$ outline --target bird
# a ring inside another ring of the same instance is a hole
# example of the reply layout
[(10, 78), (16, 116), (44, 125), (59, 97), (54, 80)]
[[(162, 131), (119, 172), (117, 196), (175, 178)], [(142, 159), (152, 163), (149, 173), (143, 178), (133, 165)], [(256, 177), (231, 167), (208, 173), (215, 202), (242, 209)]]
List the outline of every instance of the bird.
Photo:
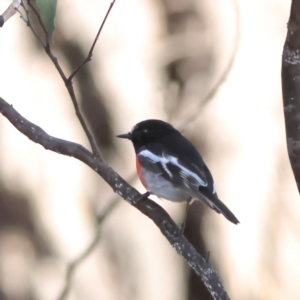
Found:
[(187, 210), (190, 203), (196, 199), (202, 202), (234, 224), (238, 224), (239, 220), (235, 216), (218, 197), (215, 184), (212, 176), (209, 170), (195, 146), (170, 124), (161, 120), (153, 119), (149, 119), (138, 123), (128, 133), (117, 135), (118, 138), (127, 139), (132, 142), (136, 155), (136, 165), (137, 173), (141, 182), (147, 190), (148, 195), (153, 194), (160, 198), (176, 202), (187, 202)]

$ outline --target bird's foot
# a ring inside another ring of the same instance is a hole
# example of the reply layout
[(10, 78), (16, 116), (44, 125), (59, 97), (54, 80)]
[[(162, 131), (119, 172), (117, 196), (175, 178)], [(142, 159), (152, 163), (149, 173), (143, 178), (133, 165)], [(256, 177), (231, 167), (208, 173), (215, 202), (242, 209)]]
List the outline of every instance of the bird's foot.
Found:
[(187, 218), (188, 214), (188, 210), (189, 206), (193, 201), (193, 199), (191, 198), (187, 200), (186, 208), (185, 210), (184, 219), (182, 225), (180, 226), (179, 227), (181, 235), (184, 235), (184, 232), (186, 225)]
[(205, 259), (208, 264), (210, 257), (210, 251), (207, 251), (207, 253)]
[(135, 200), (135, 204), (136, 204), (143, 199), (145, 199), (149, 197), (152, 193), (148, 191), (146, 193), (142, 194), (140, 198), (136, 201)]
[(183, 223), (179, 226), (180, 234), (180, 235), (184, 235), (185, 228), (186, 222), (186, 218)]

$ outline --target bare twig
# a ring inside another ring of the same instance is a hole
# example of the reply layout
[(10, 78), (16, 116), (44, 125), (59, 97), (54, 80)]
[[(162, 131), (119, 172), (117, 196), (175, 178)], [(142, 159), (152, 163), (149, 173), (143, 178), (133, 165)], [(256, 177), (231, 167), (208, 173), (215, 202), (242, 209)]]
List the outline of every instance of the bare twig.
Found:
[(46, 27), (45, 27), (40, 15), (40, 14), (36, 8), (31, 2), (31, 0), (27, 0), (29, 6), (32, 10), (36, 16), (41, 27), (45, 36), (45, 45), (47, 45), (43, 47), (50, 47), (49, 41), (49, 37)]
[(68, 265), (65, 280), (65, 282), (62, 290), (57, 298), (59, 300), (65, 300), (68, 295), (70, 291), (72, 284), (72, 282), (76, 268), (89, 256), (96, 247), (97, 246), (100, 239), (100, 227), (97, 227), (95, 236), (93, 240), (83, 253), (76, 259)]
[(113, 0), (110, 4), (110, 5), (105, 16), (99, 29), (93, 43), (89, 52), (85, 60), (74, 70), (70, 76), (69, 75), (68, 81), (71, 82), (73, 78), (78, 72), (87, 62), (91, 60), (93, 52), (101, 32), (107, 19), (110, 12), (114, 5), (116, 0)]
[(18, 11), (20, 14), (22, 19), (27, 25), (31, 30), (34, 35), (44, 48), (46, 47), (46, 45), (45, 43), (39, 35), (33, 26), (32, 26), (30, 17), (30, 13), (23, 1), (24, 0), (22, 0), (21, 5), (23, 8), (26, 14), (26, 16), (27, 18), (24, 17), (23, 14), (20, 13), (18, 9)]
[(197, 106), (198, 107), (193, 109), (190, 116), (186, 117), (186, 121), (185, 121), (183, 126), (181, 127), (184, 127), (193, 122), (199, 117), (199, 110), (196, 108), (199, 108), (209, 102), (213, 97), (225, 81), (226, 81), (227, 77), (231, 71), (234, 64), (238, 49), (240, 40), (240, 13), (238, 5), (237, 0), (232, 0), (233, 2), (234, 7), (235, 11), (235, 26), (236, 30), (231, 54), (227, 65), (225, 69), (218, 80), (212, 88), (201, 100), (198, 104)]
[(68, 91), (74, 107), (76, 114), (85, 133), (88, 139), (92, 149), (92, 151), (97, 160), (102, 160), (101, 156), (94, 138), (87, 125), (81, 112), (75, 92), (73, 86), (73, 81), (68, 79), (58, 61), (57, 57), (53, 54), (46, 29), (44, 26), (38, 11), (37, 12), (36, 8), (32, 5), (31, 0), (27, 0), (29, 6), (37, 16), (39, 23), (43, 30), (46, 38), (45, 43), (42, 39), (37, 33), (33, 27), (31, 23), (30, 14), (28, 10), (23, 6), (25, 9), (27, 17), (27, 24), (33, 33), (39, 41), (43, 47), (46, 53), (54, 65), (61, 77)]
[[(20, 15), (20, 17), (26, 24), (28, 21), (21, 10), (19, 8), (15, 8), (16, 12), (18, 12)], [(21, 6), (23, 6), (22, 3)]]
[[(62, 300), (66, 298), (68, 295), (72, 285), (72, 280), (76, 271), (77, 268), (80, 264), (85, 259), (89, 256), (96, 247), (100, 239), (100, 234), (101, 226), (106, 218), (110, 215), (114, 208), (119, 204), (121, 199), (120, 196), (116, 195), (113, 200), (109, 201), (111, 203), (110, 204), (101, 214), (97, 216), (97, 222), (98, 224), (94, 238), (92, 241), (79, 257), (69, 264), (67, 268), (65, 280), (65, 283), (61, 292), (58, 298), (58, 300)], [(131, 184), (137, 178), (136, 173), (132, 175), (131, 175), (127, 181)]]
[(216, 272), (211, 266), (195, 249), (188, 241), (185, 237), (181, 235), (180, 230), (165, 210), (156, 203), (147, 198), (141, 200), (141, 194), (131, 186), (110, 167), (104, 161), (98, 160), (95, 155), (81, 145), (71, 142), (53, 137), (47, 134), (43, 129), (27, 120), (23, 117), (10, 105), (0, 97), (0, 112), (22, 133), (27, 136), (30, 140), (43, 146), (44, 148), (63, 155), (71, 156), (83, 162), (100, 175), (111, 187), (114, 191), (129, 203), (151, 219), (158, 226), (162, 233), (176, 250), (178, 254), (183, 257), (201, 279), (214, 299), (223, 300), (228, 300), (229, 298), (220, 281)]
[(68, 295), (72, 285), (72, 281), (77, 267), (89, 256), (96, 247), (100, 239), (101, 226), (106, 218), (108, 217), (115, 207), (119, 202), (120, 197), (117, 197), (106, 209), (97, 219), (98, 225), (96, 229), (96, 233), (93, 240), (83, 252), (81, 255), (68, 265), (66, 273), (65, 282), (65, 283), (62, 290), (57, 299), (60, 300), (65, 300)]
[(2, 27), (6, 21), (14, 15), (21, 4), (21, 0), (13, 0), (12, 2), (0, 17), (0, 27)]

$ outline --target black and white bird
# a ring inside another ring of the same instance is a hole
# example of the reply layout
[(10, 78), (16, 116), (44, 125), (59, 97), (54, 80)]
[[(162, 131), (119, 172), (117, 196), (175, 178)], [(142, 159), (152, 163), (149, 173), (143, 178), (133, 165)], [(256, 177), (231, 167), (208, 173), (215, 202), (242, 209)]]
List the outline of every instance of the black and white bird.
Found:
[(240, 223), (235, 216), (219, 199), (216, 192), (216, 188), (211, 174), (204, 162), (201, 156), (192, 143), (186, 139), (183, 135), (170, 124), (160, 120), (151, 119), (143, 121), (135, 125), (129, 133), (118, 135), (117, 137), (131, 140), (135, 149), (136, 157), (136, 166), (138, 175), (142, 183), (149, 192), (159, 197), (175, 202), (189, 202), (194, 199), (200, 200), (218, 213), (222, 214), (231, 222), (235, 224)]

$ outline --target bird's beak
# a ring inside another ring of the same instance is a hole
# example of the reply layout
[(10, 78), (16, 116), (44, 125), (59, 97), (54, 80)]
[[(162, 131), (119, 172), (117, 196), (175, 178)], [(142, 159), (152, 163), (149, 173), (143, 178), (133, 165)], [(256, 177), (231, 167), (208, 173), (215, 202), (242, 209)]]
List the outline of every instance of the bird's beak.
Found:
[(122, 134), (115, 136), (119, 138), (127, 139), (131, 140), (132, 136), (131, 133), (126, 133), (128, 134)]

